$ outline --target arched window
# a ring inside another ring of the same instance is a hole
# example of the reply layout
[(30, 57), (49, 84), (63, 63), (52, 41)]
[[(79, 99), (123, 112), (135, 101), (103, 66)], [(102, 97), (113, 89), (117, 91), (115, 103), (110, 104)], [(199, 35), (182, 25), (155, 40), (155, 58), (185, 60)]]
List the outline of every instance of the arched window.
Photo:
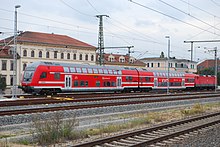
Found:
[(79, 55), (79, 60), (82, 60), (82, 54)]
[(25, 62), (23, 65), (23, 71), (24, 71), (27, 65)]
[(46, 52), (46, 58), (50, 58), (50, 56), (49, 52)]
[(54, 57), (56, 60), (57, 56), (57, 51), (55, 51), (54, 53)]
[(35, 55), (35, 53), (33, 49), (31, 52), (31, 57), (34, 57)]
[(94, 55), (91, 55), (91, 61), (94, 61)]
[(61, 53), (61, 59), (65, 58), (64, 57), (64, 53)]
[(10, 76), (10, 84), (12, 87), (13, 83), (13, 76)]
[(85, 60), (88, 61), (88, 55), (86, 53), (85, 58)]
[(39, 58), (42, 58), (42, 51), (39, 51)]
[(67, 53), (67, 59), (70, 59), (70, 53)]
[(73, 59), (76, 60), (76, 54), (73, 54)]
[(23, 56), (26, 57), (27, 55), (27, 50), (23, 50)]

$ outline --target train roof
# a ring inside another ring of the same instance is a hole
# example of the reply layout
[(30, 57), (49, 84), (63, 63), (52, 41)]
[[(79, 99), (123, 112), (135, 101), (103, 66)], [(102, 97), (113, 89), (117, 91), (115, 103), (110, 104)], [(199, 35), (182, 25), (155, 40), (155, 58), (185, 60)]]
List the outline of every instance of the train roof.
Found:
[[(67, 63), (55, 62), (51, 62), (37, 61), (38, 62), (34, 62), (28, 65), (28, 69), (29, 68), (33, 67), (32, 68), (36, 67), (35, 68), (39, 66), (39, 65), (52, 66), (57, 66), (72, 67), (78, 67), (93, 68), (98, 68), (96, 69), (101, 68), (106, 68), (110, 69), (119, 70), (128, 69), (125, 67), (126, 68), (121, 67), (111, 66), (105, 66), (91, 65), (81, 64)], [(128, 68), (131, 69), (133, 68)]]
[[(95, 65), (79, 64), (69, 63), (53, 62), (37, 61), (38, 62), (34, 62), (28, 65), (29, 66), (25, 69), (28, 70), (34, 69), (40, 65), (51, 66), (60, 66), (73, 67), (77, 67), (94, 68), (98, 68), (96, 69), (102, 68), (102, 69), (104, 68), (116, 70), (131, 70), (146, 71), (156, 73), (165, 73), (168, 71), (164, 70), (149, 70), (145, 68), (139, 68), (129, 67), (125, 67), (109, 66), (103, 66)], [(187, 74), (183, 72), (171, 71), (169, 72), (172, 73), (185, 74)], [(189, 72), (188, 74), (190, 74)]]

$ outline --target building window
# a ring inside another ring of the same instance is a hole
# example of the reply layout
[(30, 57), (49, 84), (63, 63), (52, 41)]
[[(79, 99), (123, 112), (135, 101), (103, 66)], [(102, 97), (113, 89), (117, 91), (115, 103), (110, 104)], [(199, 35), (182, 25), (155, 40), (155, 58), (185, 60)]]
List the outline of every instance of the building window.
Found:
[(13, 83), (13, 75), (11, 75), (10, 78), (10, 84), (12, 87)]
[(88, 61), (88, 55), (86, 53), (85, 58), (85, 60)]
[(57, 56), (57, 51), (55, 51), (54, 53), (54, 57), (56, 60)]
[(27, 65), (25, 62), (23, 65), (23, 71), (24, 71)]
[(94, 61), (94, 55), (91, 55), (91, 61)]
[(79, 55), (79, 60), (82, 60), (82, 54)]
[(175, 63), (175, 67), (177, 68), (177, 63)]
[(149, 67), (149, 63), (147, 63), (147, 67)]
[(172, 63), (169, 63), (169, 67), (172, 67)]
[(39, 58), (42, 58), (42, 51), (39, 51)]
[(70, 59), (70, 53), (67, 53), (67, 59)]
[(151, 63), (151, 67), (155, 67), (153, 65), (155, 64)]
[(50, 58), (50, 56), (49, 52), (46, 52), (46, 58)]
[(27, 50), (23, 50), (23, 56), (26, 57), (27, 55)]
[(10, 70), (13, 71), (13, 70), (14, 66), (13, 68), (14, 64), (13, 63), (15, 62), (11, 61), (10, 64)]
[(6, 60), (2, 60), (2, 70), (6, 70), (7, 68), (7, 61)]
[(64, 53), (61, 53), (61, 59), (64, 59)]
[(76, 54), (73, 54), (73, 59), (76, 60)]
[(160, 67), (160, 63), (158, 63), (158, 67)]
[(31, 57), (34, 57), (35, 55), (35, 53), (32, 49), (31, 53)]

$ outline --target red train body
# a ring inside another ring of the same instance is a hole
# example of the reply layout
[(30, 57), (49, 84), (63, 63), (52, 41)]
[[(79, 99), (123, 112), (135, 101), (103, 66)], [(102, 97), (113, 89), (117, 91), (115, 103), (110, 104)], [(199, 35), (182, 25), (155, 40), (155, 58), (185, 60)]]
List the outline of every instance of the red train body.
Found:
[[(36, 62), (31, 64), (25, 69), (23, 77), (21, 83), (21, 88), (27, 93), (43, 94), (63, 92), (90, 91), (140, 91), (159, 90), (163, 90), (167, 89), (167, 85), (168, 75), (166, 72), (158, 71), (149, 71), (145, 69), (137, 68), (101, 66), (97, 66), (74, 64), (70, 64), (50, 62)], [(215, 85), (215, 76), (200, 76), (195, 74), (172, 72), (170, 72), (169, 79), (169, 89), (186, 89), (199, 88), (214, 89)]]

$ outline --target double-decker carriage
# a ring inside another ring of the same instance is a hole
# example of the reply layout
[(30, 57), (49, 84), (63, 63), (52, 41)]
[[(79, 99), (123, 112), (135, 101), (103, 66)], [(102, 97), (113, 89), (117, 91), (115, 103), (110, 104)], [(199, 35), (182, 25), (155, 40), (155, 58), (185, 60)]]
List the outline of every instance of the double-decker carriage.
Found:
[[(21, 87), (26, 93), (41, 94), (47, 94), (63, 92), (78, 92), (85, 91), (83, 92), (92, 91), (112, 91), (116, 92), (125, 91), (140, 91), (159, 90), (163, 90), (167, 89), (168, 85), (168, 75), (166, 71), (148, 71), (147, 69), (137, 68), (122, 67), (104, 66), (86, 65), (78, 64), (62, 63), (52, 62), (35, 62), (28, 65), (25, 70), (21, 83)], [(213, 89), (215, 84), (215, 76), (202, 76), (194, 74), (187, 73), (173, 72), (169, 72), (169, 89), (176, 89), (180, 90), (190, 88), (200, 88)]]

